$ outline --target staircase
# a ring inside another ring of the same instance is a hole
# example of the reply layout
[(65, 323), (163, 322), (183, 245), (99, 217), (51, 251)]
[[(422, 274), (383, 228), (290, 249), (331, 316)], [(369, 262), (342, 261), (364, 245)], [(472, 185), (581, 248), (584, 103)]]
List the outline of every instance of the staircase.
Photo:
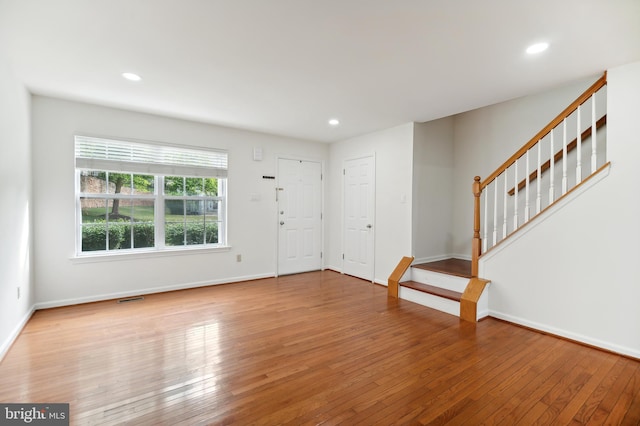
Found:
[(480, 257), (490, 251), (530, 222), (610, 166), (606, 159), (606, 91), (606, 73), (484, 180), (476, 175), (472, 188), (474, 200), (472, 251), (472, 275), (477, 276)]
[[(488, 315), (488, 293), (482, 291), (490, 281), (471, 277), (471, 262), (465, 260), (452, 258), (438, 261), (411, 265), (413, 258), (403, 258), (389, 280), (390, 295), (397, 290), (395, 297), (407, 300), (474, 322)], [(400, 277), (394, 281), (394, 275)]]
[(471, 240), (471, 261), (452, 259), (422, 264), (412, 264), (414, 257), (404, 257), (388, 279), (388, 296), (407, 300), (457, 316), (464, 320), (474, 322), (489, 315), (488, 291), (484, 291), (489, 281), (478, 277), (480, 258), (515, 234), (530, 222), (550, 211), (592, 179), (605, 173), (610, 166), (603, 147), (606, 143), (606, 73), (484, 180), (476, 175), (472, 186), (473, 200), (473, 236)]

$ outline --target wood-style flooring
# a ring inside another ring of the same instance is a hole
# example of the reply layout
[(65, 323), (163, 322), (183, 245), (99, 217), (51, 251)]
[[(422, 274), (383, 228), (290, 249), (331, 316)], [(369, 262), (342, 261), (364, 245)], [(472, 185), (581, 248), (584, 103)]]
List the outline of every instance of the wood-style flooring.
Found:
[(325, 271), (145, 296), (143, 301), (118, 304), (112, 301), (37, 311), (0, 365), (0, 402), (70, 402), (71, 425), (129, 424), (134, 425), (295, 425), (492, 424), (517, 425), (612, 424), (637, 425), (640, 421), (640, 362), (545, 335), (490, 318), (475, 324), (410, 302), (387, 297), (386, 288), (330, 271)]
[(450, 258), (442, 260), (413, 265), (411, 267), (459, 276), (465, 278), (471, 278), (471, 261), (454, 258)]

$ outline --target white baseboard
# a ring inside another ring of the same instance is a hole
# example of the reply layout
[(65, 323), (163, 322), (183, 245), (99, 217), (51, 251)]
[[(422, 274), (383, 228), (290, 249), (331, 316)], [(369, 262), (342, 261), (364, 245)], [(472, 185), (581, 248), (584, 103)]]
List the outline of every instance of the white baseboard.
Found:
[(384, 280), (376, 278), (375, 280), (374, 278), (374, 283), (384, 286), (388, 286), (388, 280)]
[(452, 254), (450, 257), (454, 258), (459, 259), (470, 261), (472, 260), (471, 255), (468, 253), (464, 253), (466, 254)]
[(471, 261), (471, 256), (467, 254), (444, 254), (442, 255), (432, 256), (419, 258), (415, 258), (412, 264), (417, 264), (433, 262), (454, 258)]
[(23, 329), (35, 311), (36, 309), (34, 304), (30, 309), (23, 317), (21, 321), (17, 325), (5, 341), (0, 347), (0, 363), (4, 357)]
[(440, 255), (436, 256), (431, 256), (427, 257), (415, 258), (412, 264), (419, 264), (433, 262), (447, 259), (453, 257), (450, 255)]
[[(331, 270), (338, 273), (342, 274), (343, 273), (341, 268), (336, 266), (330, 265), (326, 265), (325, 268), (327, 270)], [(387, 280), (385, 279), (374, 278), (373, 283), (379, 284), (382, 285), (387, 286)], [(368, 281), (370, 280), (366, 280), (364, 281)]]
[(578, 342), (610, 351), (616, 353), (635, 358), (640, 360), (640, 351), (638, 350), (593, 338), (569, 331), (557, 328), (549, 325), (543, 324), (518, 317), (512, 315), (490, 310), (489, 315), (496, 318), (537, 330)]
[(480, 310), (482, 311), (478, 311), (476, 316), (477, 318), (477, 320), (483, 319), (491, 315), (489, 310)]
[(485, 287), (482, 293), (477, 302), (477, 308), (476, 306), (477, 311), (476, 320), (479, 320), (486, 317), (490, 315), (489, 303), (490, 295), (491, 283), (488, 283)]
[(47, 302), (43, 302), (35, 304), (35, 309), (44, 309), (65, 306), (108, 300), (117, 299), (134, 296), (186, 289), (216, 285), (267, 278), (275, 277), (275, 273), (266, 273), (260, 274), (227, 278), (221, 279), (187, 283), (128, 291), (124, 292), (112, 293), (69, 299), (65, 299)]

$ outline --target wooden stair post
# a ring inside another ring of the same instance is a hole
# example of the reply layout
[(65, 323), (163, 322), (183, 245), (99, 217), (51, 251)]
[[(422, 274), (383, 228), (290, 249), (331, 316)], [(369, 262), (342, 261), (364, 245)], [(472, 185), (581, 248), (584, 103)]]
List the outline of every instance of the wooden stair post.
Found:
[(414, 259), (414, 256), (408, 257), (404, 256), (400, 261), (388, 279), (388, 296), (391, 296), (397, 298), (399, 297), (399, 282), (402, 277), (406, 271), (411, 265)]
[(478, 262), (481, 252), (480, 223), (480, 198), (481, 194), (480, 183), (481, 178), (475, 175), (472, 190), (474, 197), (474, 226), (472, 243), (471, 276), (476, 278), (478, 275)]

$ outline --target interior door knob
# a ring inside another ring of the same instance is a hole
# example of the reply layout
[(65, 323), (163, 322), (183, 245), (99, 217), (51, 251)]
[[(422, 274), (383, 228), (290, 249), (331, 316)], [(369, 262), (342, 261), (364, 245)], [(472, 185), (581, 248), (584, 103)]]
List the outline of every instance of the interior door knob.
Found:
[(371, 224), (367, 224), (366, 226), (369, 230), (370, 228), (371, 230), (372, 226)]
[(280, 221), (280, 225), (284, 225), (285, 222), (284, 221)]

